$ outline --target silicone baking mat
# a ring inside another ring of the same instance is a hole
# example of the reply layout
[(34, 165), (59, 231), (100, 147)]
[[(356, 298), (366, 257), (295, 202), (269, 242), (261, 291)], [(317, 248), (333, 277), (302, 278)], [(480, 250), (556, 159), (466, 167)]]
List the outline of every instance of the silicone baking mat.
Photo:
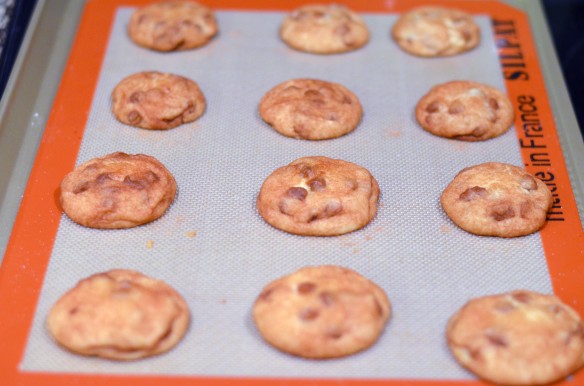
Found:
[[(583, 291), (575, 278), (582, 273), (582, 231), (523, 14), (497, 2), (449, 2), (474, 14), (483, 34), (479, 48), (459, 56), (426, 60), (406, 55), (392, 42), (388, 32), (400, 13), (415, 2), (382, 2), (367, 7), (347, 3), (363, 15), (371, 31), (371, 42), (360, 50), (343, 55), (317, 56), (289, 50), (278, 38), (278, 25), (291, 7), (256, 4), (245, 9), (215, 5), (221, 33), (210, 44), (195, 51), (159, 54), (133, 45), (124, 31), (133, 8), (142, 2), (98, 1), (87, 4), (79, 34), (44, 138), (0, 276), (0, 308), (18, 315), (11, 322), (15, 333), (0, 332), (11, 344), (1, 352), (11, 378), (61, 384), (109, 382), (244, 383), (271, 382), (321, 384), (344, 382), (420, 383), (474, 380), (450, 356), (443, 337), (447, 318), (471, 297), (521, 288), (557, 294), (582, 313)], [(335, 264), (353, 268), (383, 287), (393, 303), (393, 317), (377, 344), (363, 353), (336, 360), (310, 361), (285, 355), (262, 342), (249, 315), (254, 300), (265, 284), (304, 265)], [(81, 278), (113, 268), (130, 268), (167, 281), (187, 299), (193, 320), (185, 339), (169, 353), (144, 360), (122, 363), (73, 355), (54, 344), (43, 325), (51, 305)], [(369, 169), (381, 185), (380, 213), (367, 228), (341, 237), (313, 238), (290, 235), (270, 227), (258, 216), (254, 203), (263, 179), (274, 169), (306, 155), (323, 155), (355, 162)], [(61, 178), (77, 164), (116, 151), (156, 156), (176, 177), (180, 194), (168, 212), (156, 222), (129, 230), (99, 231), (78, 226), (61, 213), (53, 198)], [(525, 166), (549, 185), (557, 201), (544, 231), (514, 240), (472, 236), (454, 226), (439, 207), (440, 192), (461, 168), (490, 160)], [(365, 116), (355, 132), (335, 140), (312, 142), (281, 137), (258, 117), (257, 104), (265, 92), (282, 81), (300, 77), (317, 78), (342, 83), (361, 97)], [(477, 144), (432, 137), (417, 125), (412, 111), (418, 99), (433, 85), (455, 79), (475, 80), (507, 91), (516, 108), (516, 128), (498, 138)], [(122, 125), (111, 115), (110, 92), (123, 77), (150, 69), (184, 75), (198, 82), (207, 99), (208, 109), (199, 121), (168, 131), (146, 131)], [(97, 26), (102, 30), (98, 40), (92, 37)], [(517, 60), (517, 48), (522, 50), (522, 63)], [(35, 234), (40, 240), (26, 242)]]

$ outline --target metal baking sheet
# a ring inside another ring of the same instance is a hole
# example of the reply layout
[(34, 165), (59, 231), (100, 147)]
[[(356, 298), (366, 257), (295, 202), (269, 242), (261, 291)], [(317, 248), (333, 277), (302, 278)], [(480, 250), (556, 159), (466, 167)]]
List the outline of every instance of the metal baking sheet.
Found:
[[(576, 232), (576, 248), (582, 224), (568, 186), (557, 193), (563, 204), (543, 232), (513, 240), (482, 238), (466, 234), (450, 223), (439, 207), (438, 194), (458, 170), (470, 164), (494, 160), (529, 166), (545, 178), (565, 171), (553, 151), (553, 130), (547, 129), (543, 140), (538, 131), (523, 131), (523, 121), (516, 121), (516, 130), (485, 143), (471, 144), (437, 138), (417, 128), (411, 108), (426, 89), (439, 82), (462, 78), (489, 83), (513, 94), (518, 62), (505, 58), (517, 44), (510, 31), (521, 28), (516, 18), (499, 18), (494, 2), (453, 2), (473, 9), (485, 35), (481, 47), (463, 56), (429, 61), (407, 56), (389, 41), (388, 30), (397, 16), (398, 4), (385, 4), (386, 11), (362, 10), (372, 32), (371, 42), (359, 52), (329, 57), (313, 56), (288, 50), (276, 37), (277, 27), (286, 10), (266, 10), (262, 4), (243, 10), (217, 9), (222, 34), (211, 45), (193, 52), (163, 55), (134, 47), (125, 36), (124, 25), (135, 3), (111, 1), (110, 28), (103, 35), (103, 60), (95, 72), (95, 86), (86, 92), (87, 111), (77, 117), (55, 112), (80, 105), (68, 97), (67, 90), (80, 75), (66, 72), (48, 129), (41, 145), (28, 192), (51, 186), (39, 177), (58, 162), (49, 150), (51, 141), (77, 143), (60, 171), (48, 172), (54, 179), (76, 163), (114, 151), (140, 152), (156, 156), (176, 175), (179, 186), (179, 198), (161, 221), (124, 232), (85, 230), (60, 215), (52, 202), (54, 185), (44, 199), (51, 207), (45, 215), (56, 220), (54, 236), (36, 249), (44, 257), (41, 263), (25, 255), (27, 234), (23, 221), (35, 226), (31, 206), (25, 201), (0, 277), (0, 290), (15, 279), (6, 277), (9, 270), (34, 283), (31, 301), (36, 311), (23, 316), (29, 325), (15, 376), (25, 377), (48, 373), (63, 375), (59, 380), (94, 380), (92, 374), (170, 377), (197, 383), (213, 378), (228, 382), (269, 379), (318, 379), (320, 383), (379, 379), (394, 383), (403, 378), (412, 382), (470, 380), (475, 378), (457, 366), (448, 353), (442, 337), (446, 318), (469, 297), (521, 287), (560, 294), (576, 303), (580, 297), (572, 293), (568, 279), (556, 279), (567, 273), (549, 255), (574, 248), (549, 244), (562, 227)], [(393, 303), (395, 315), (379, 343), (365, 353), (335, 361), (315, 362), (289, 357), (265, 345), (255, 331), (249, 315), (251, 303), (264, 284), (303, 265), (333, 263), (354, 268), (383, 286)], [(73, 356), (55, 346), (44, 329), (44, 319), (51, 304), (79, 279), (97, 271), (118, 267), (133, 268), (163, 279), (177, 288), (189, 300), (194, 320), (184, 342), (169, 354), (142, 361), (122, 364)], [(376, 219), (364, 230), (336, 238), (304, 238), (279, 232), (261, 221), (254, 208), (254, 200), (263, 179), (272, 170), (304, 155), (323, 155), (350, 160), (367, 167), (378, 179), (382, 188), (381, 209)], [(343, 83), (361, 97), (366, 114), (356, 132), (335, 140), (315, 143), (280, 137), (263, 123), (256, 113), (258, 100), (272, 86), (291, 77), (316, 77)], [(209, 109), (197, 123), (165, 132), (147, 132), (118, 124), (109, 112), (109, 94), (116, 82), (129, 73), (162, 67), (167, 71), (182, 74), (198, 81), (208, 99)], [(549, 119), (540, 85), (514, 96), (519, 109), (537, 107), (540, 122)], [(86, 8), (85, 17), (104, 17), (92, 3)], [(539, 158), (539, 145), (549, 147), (548, 158)], [(92, 22), (80, 26), (78, 43)], [(67, 119), (74, 128), (55, 128)], [(77, 55), (87, 54), (76, 43)]]

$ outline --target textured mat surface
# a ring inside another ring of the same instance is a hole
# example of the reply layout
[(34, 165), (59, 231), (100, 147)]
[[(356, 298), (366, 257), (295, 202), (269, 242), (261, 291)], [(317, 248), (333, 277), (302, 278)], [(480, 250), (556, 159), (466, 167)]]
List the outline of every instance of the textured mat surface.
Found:
[[(464, 143), (431, 136), (416, 124), (413, 111), (418, 99), (433, 85), (455, 79), (468, 79), (504, 88), (488, 17), (477, 17), (484, 35), (479, 48), (461, 56), (427, 60), (406, 55), (390, 40), (389, 31), (396, 15), (364, 15), (372, 33), (370, 44), (360, 50), (344, 55), (316, 56), (289, 50), (276, 35), (283, 13), (218, 12), (221, 33), (210, 45), (195, 51), (161, 54), (133, 46), (124, 31), (132, 9), (118, 10), (77, 163), (112, 152), (143, 153), (157, 157), (175, 175), (179, 188), (178, 198), (162, 219), (143, 227), (118, 231), (84, 229), (63, 216), (22, 365), (22, 370), (97, 373), (184, 374), (238, 376), (405, 378), (465, 379), (469, 377), (449, 355), (443, 335), (447, 319), (470, 297), (520, 288), (552, 292), (539, 234), (515, 239), (482, 238), (465, 233), (452, 224), (440, 208), (439, 195), (459, 169), (490, 160), (522, 165), (514, 129), (500, 137), (483, 143)], [(393, 304), (394, 316), (378, 343), (366, 353), (331, 361), (307, 361), (282, 354), (265, 344), (254, 329), (250, 314), (252, 303), (265, 284), (304, 265), (336, 264), (355, 269), (384, 288)], [(131, 268), (166, 281), (184, 295), (192, 311), (192, 324), (183, 342), (168, 354), (130, 364), (74, 356), (53, 344), (44, 326), (46, 315), (53, 303), (79, 280), (94, 273), (114, 268)], [(380, 212), (368, 227), (348, 235), (329, 238), (310, 238), (290, 235), (270, 227), (257, 215), (255, 200), (263, 179), (274, 169), (306, 155), (323, 155), (355, 162), (369, 169), (381, 184)], [(365, 115), (358, 129), (344, 137), (330, 141), (308, 142), (282, 137), (260, 120), (256, 107), (264, 93), (280, 82), (295, 77), (311, 77), (343, 83), (361, 98)], [(160, 133), (123, 126), (110, 113), (110, 94), (117, 82), (131, 73), (150, 70), (178, 73), (197, 81), (207, 98), (208, 110), (197, 122)]]

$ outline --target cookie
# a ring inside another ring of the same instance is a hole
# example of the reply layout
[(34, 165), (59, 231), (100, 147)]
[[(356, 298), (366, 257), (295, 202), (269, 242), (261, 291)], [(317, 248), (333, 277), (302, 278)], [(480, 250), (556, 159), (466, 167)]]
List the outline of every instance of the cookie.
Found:
[(188, 50), (200, 47), (208, 43), (218, 33), (218, 26), (213, 12), (208, 8), (196, 2), (182, 0), (184, 1), (165, 1), (149, 5), (138, 9), (132, 14), (128, 26), (128, 34), (132, 41), (140, 46), (157, 51), (175, 51)]
[(190, 316), (188, 307), (184, 299), (168, 284), (131, 270), (114, 270), (96, 274), (82, 280), (59, 299), (51, 309), (47, 319), (48, 331), (60, 345), (77, 354), (120, 360), (132, 360), (160, 354), (173, 348), (184, 336), (188, 328)]
[(265, 221), (276, 228), (293, 234), (315, 236), (330, 236), (348, 233), (361, 228), (368, 224), (376, 215), (379, 192), (378, 183), (368, 170), (351, 162), (323, 157), (304, 157), (276, 170), (265, 179), (257, 199), (257, 209)]
[(308, 5), (296, 9), (284, 19), (280, 28), (280, 37), (287, 45), (296, 50), (318, 54), (328, 54), (341, 53), (355, 50), (365, 45), (369, 39), (369, 31), (367, 25), (361, 17), (343, 5)]
[(502, 135), (512, 126), (514, 118), (513, 107), (507, 96), (497, 89), (483, 84), (469, 81), (452, 81), (434, 87), (425, 95), (421, 98), (416, 107), (416, 118), (419, 124), (427, 131), (437, 136), (467, 141), (482, 141)]
[(95, 158), (80, 165), (63, 179), (60, 188), (60, 203), (64, 211), (70, 219), (81, 225), (92, 228), (112, 229), (119, 228), (130, 228), (151, 222), (161, 217), (174, 200), (177, 188), (175, 180), (171, 173), (157, 160), (150, 156), (140, 154), (132, 155), (118, 152), (99, 158)]
[(446, 332), (448, 345), (456, 360), (463, 366), (484, 379), (498, 384), (513, 385), (542, 385), (561, 380), (579, 368), (584, 364), (584, 325), (579, 315), (557, 297), (523, 290), (472, 299), (450, 318)]
[(185, 123), (194, 121), (204, 113), (206, 106), (206, 100), (197, 83), (187, 78), (178, 75), (156, 72), (141, 72), (124, 78), (114, 89), (112, 93), (112, 112), (119, 121), (125, 124), (145, 129), (158, 130), (170, 129)]
[(441, 204), (446, 213), (454, 223), (464, 230), (477, 235), (505, 237), (515, 237), (534, 233), (544, 226), (546, 222), (546, 215), (552, 204), (552, 195), (548, 187), (540, 180), (521, 168), (516, 166), (502, 163), (490, 162), (466, 168), (459, 172), (443, 192), (441, 196)]
[(312, 140), (319, 140), (335, 138), (346, 134), (354, 130), (358, 125), (362, 116), (362, 107), (358, 98), (355, 94), (340, 84), (314, 79), (292, 79), (277, 85), (264, 95), (259, 106), (259, 112), (262, 119), (268, 123), (279, 133), (289, 137)]
[(412, 10), (402, 15), (394, 25), (392, 29), (393, 38), (401, 49), (413, 55), (424, 57), (441, 57), (459, 54), (475, 48), (480, 43), (480, 29), (471, 15), (459, 10), (441, 7), (423, 6)]
[(390, 318), (391, 310), (390, 302), (385, 293), (381, 288), (358, 273), (349, 269), (336, 266), (304, 267), (296, 272), (273, 281), (265, 287), (258, 297), (253, 307), (253, 319), (258, 330), (265, 341), (282, 351), (301, 357), (320, 359), (346, 356), (364, 350), (375, 343)]

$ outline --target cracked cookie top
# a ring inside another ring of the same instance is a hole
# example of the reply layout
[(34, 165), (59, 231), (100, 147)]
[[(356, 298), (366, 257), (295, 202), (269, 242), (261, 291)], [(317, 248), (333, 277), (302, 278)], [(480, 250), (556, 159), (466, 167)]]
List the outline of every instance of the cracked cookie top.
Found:
[(471, 15), (459, 10), (449, 8), (426, 6), (414, 9), (402, 15), (394, 25), (392, 29), (392, 36), (399, 46), (405, 51), (416, 56), (429, 57), (439, 57), (455, 55), (472, 49), (480, 43), (480, 30)]
[(383, 289), (356, 272), (346, 268), (335, 266), (319, 266), (317, 267), (306, 267), (272, 282), (263, 289), (253, 306), (253, 316), (255, 324), (263, 338), (273, 346), (285, 352), (302, 357), (319, 359), (346, 356), (368, 348), (378, 339), (391, 315), (391, 305)]
[(206, 100), (197, 83), (187, 78), (178, 75), (156, 72), (140, 72), (124, 78), (115, 88), (112, 93), (112, 112), (119, 121), (125, 124), (145, 129), (158, 130), (170, 129), (186, 123), (194, 121), (204, 113), (206, 106)]
[(193, 1), (165, 1), (153, 4), (137, 9), (132, 15), (128, 25), (128, 34), (132, 41), (140, 46), (158, 51), (176, 51), (193, 49), (207, 44), (218, 32), (218, 26), (214, 14), (209, 8)]
[(369, 30), (363, 19), (358, 15), (343, 5), (308, 5), (299, 8), (290, 13), (284, 20), (280, 28), (280, 36), (285, 43), (296, 50), (319, 54), (328, 54), (341, 53), (355, 50), (365, 45), (369, 39)]
[(438, 136), (467, 141), (482, 141), (502, 135), (512, 126), (514, 117), (513, 108), (507, 96), (497, 89), (480, 83), (468, 81), (452, 81), (434, 87), (425, 95), (421, 98), (416, 107), (416, 118), (419, 124), (427, 131)]
[(86, 227), (108, 229), (135, 227), (156, 220), (168, 209), (174, 199), (177, 189), (175, 179), (167, 169), (157, 160), (150, 156), (140, 154), (130, 155), (121, 152), (117, 152), (98, 158), (93, 159), (80, 165), (63, 179), (60, 188), (60, 203), (65, 213), (74, 221)]
[(55, 340), (64, 347), (78, 354), (118, 360), (132, 360), (159, 354), (169, 350), (179, 342), (186, 332), (190, 319), (188, 306), (179, 293), (162, 281), (148, 277), (138, 272), (129, 270), (113, 270), (96, 274), (82, 280), (58, 300), (52, 308), (47, 319), (48, 329)]
[(546, 215), (552, 204), (552, 195), (549, 189), (543, 182), (520, 167), (503, 163), (491, 162), (466, 168), (459, 172), (443, 192), (441, 198), (441, 204), (446, 213), (456, 225), (471, 233), (479, 235), (505, 237), (514, 237), (526, 235), (537, 231), (546, 224)]
[(292, 79), (284, 82), (276, 86), (264, 95), (259, 105), (260, 116), (278, 132), (283, 135), (295, 138), (311, 140), (321, 140), (339, 137), (353, 131), (358, 125), (362, 116), (362, 107), (357, 96), (347, 88), (339, 84), (316, 79)]
[(579, 368), (584, 364), (584, 325), (579, 315), (557, 297), (524, 290), (517, 290), (511, 292), (472, 299), (450, 318), (446, 333), (448, 344), (452, 353), (460, 364), (490, 382), (509, 385), (539, 385), (548, 384), (564, 378)]
[(349, 162), (325, 157), (304, 157), (276, 170), (264, 181), (257, 199), (257, 207), (260, 214), (270, 225), (293, 234), (317, 236), (330, 236), (344, 234), (362, 228), (370, 222), (376, 214), (379, 189), (377, 181), (365, 168)]

